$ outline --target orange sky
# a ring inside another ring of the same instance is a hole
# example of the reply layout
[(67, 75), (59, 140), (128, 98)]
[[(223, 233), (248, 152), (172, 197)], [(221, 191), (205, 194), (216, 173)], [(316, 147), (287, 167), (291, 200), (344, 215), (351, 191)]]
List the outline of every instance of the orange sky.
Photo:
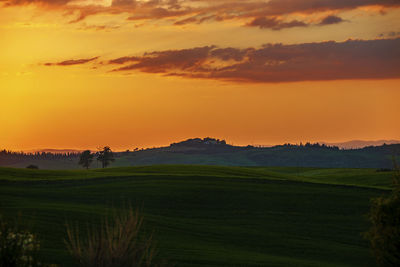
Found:
[(26, 0), (0, 0), (0, 147), (14, 150), (40, 148), (95, 148), (107, 145), (116, 150), (165, 145), (188, 138), (209, 136), (224, 139), (233, 144), (275, 144), (287, 142), (325, 141), (330, 142), (352, 140), (400, 139), (400, 127), (397, 121), (400, 114), (400, 3), (391, 0), (335, 1), (331, 0), (211, 1), (207, 0), (153, 1), (116, 0), (112, 1)]

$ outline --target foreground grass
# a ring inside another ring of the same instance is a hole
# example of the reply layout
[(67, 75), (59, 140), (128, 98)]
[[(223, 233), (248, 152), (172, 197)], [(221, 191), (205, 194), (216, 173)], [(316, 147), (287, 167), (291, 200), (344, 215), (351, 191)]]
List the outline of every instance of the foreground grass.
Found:
[(154, 237), (160, 250), (160, 257), (167, 258), (178, 266), (374, 266), (366, 243), (359, 234), (369, 228), (364, 217), (369, 208), (369, 199), (385, 193), (391, 182), (391, 174), (365, 169), (268, 168), (223, 167), (211, 166), (149, 166), (85, 171), (53, 171), (0, 168), (0, 212), (10, 217), (20, 212), (24, 218), (33, 222), (33, 228), (41, 237), (44, 256), (51, 262), (69, 266), (74, 266), (64, 247), (65, 221), (96, 222), (106, 211), (106, 207), (122, 205), (128, 202), (135, 206), (142, 207), (147, 232), (154, 230)]

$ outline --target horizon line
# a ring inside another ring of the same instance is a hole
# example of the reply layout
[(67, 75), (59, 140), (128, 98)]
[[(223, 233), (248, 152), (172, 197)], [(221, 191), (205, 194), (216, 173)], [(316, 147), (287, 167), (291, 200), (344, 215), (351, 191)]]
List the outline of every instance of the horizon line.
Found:
[[(341, 145), (349, 144), (353, 142), (372, 143), (382, 143), (382, 145), (387, 142), (387, 144), (396, 144), (400, 143), (400, 139), (383, 139), (371, 140), (355, 139), (344, 141), (336, 141), (332, 142), (320, 141), (313, 142), (309, 141), (289, 142), (278, 143), (272, 144), (234, 144), (233, 142), (229, 142), (224, 139), (215, 138), (211, 137), (205, 137), (199, 139), (210, 138), (221, 140), (225, 140), (228, 145), (240, 147), (252, 146), (255, 147), (265, 147), (265, 148), (283, 145), (285, 144), (298, 145), (310, 143), (313, 144), (322, 144), (341, 147)], [(7, 151), (28, 153), (43, 152), (47, 152), (52, 150), (59, 151), (65, 151), (67, 152), (72, 151), (81, 152), (85, 150), (96, 151), (100, 150), (103, 146), (100, 146), (94, 149), (92, 148), (66, 148), (46, 147), (40, 148), (20, 149), (16, 149), (0, 148), (0, 151), (6, 150)], [(165, 145), (153, 146), (141, 147), (118, 149), (114, 152), (122, 152), (138, 150), (143, 150), (161, 148), (168, 147), (174, 143), (178, 143), (193, 139), (200, 138), (196, 137), (194, 138), (188, 138), (181, 141), (173, 142)], [(367, 144), (360, 147), (353, 147), (356, 148), (360, 148), (365, 147), (370, 145)]]

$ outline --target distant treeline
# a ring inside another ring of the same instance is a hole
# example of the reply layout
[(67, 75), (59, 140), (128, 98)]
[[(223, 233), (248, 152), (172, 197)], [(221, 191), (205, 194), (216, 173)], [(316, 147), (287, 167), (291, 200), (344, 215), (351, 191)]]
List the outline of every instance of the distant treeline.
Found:
[(292, 148), (303, 148), (301, 147), (310, 148), (318, 148), (335, 150), (339, 150), (339, 147), (337, 146), (330, 146), (325, 144), (313, 143), (308, 142), (305, 144), (302, 143), (298, 144), (294, 144), (286, 143), (282, 145), (275, 146), (275, 147)]
[[(187, 140), (181, 142), (175, 143), (170, 144), (171, 147), (182, 146), (188, 146), (215, 145), (223, 145), (223, 146), (227, 145), (225, 140), (216, 139), (214, 138), (207, 137), (202, 139), (200, 138), (187, 139)], [(231, 146), (232, 145), (228, 145), (229, 146)]]
[(79, 157), (80, 153), (63, 153), (41, 152), (28, 153), (24, 152), (18, 152), (7, 150), (6, 151), (5, 149), (0, 151), (0, 162), (3, 162), (3, 160), (7, 160), (11, 161), (16, 160), (33, 159), (44, 160), (49, 160), (66, 159), (75, 158)]
[[(235, 146), (223, 140), (208, 137), (206, 138), (195, 138), (172, 144), (166, 147), (128, 150), (114, 153), (114, 157), (119, 160), (112, 164), (114, 167), (163, 164), (190, 164), (236, 166), (291, 166), (337, 168), (366, 168), (391, 169), (393, 165), (393, 156), (400, 158), (400, 144), (372, 146), (356, 149), (345, 149), (318, 143), (308, 143), (292, 144), (288, 143), (271, 147), (249, 146)], [(44, 152), (28, 153), (2, 150), (0, 154), (0, 166), (19, 167), (26, 167), (31, 164), (36, 165), (44, 169), (68, 169), (79, 168), (78, 162), (82, 154), (73, 152), (65, 153)], [(92, 168), (101, 168), (99, 160), (95, 160)], [(99, 152), (93, 152), (93, 159), (99, 159)]]

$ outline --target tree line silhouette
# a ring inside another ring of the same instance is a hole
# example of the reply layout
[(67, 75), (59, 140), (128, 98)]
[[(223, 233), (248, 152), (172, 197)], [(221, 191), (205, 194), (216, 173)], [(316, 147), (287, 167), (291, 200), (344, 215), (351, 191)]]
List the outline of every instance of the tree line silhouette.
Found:
[[(95, 158), (100, 162), (103, 168), (105, 168), (111, 164), (111, 162), (115, 161), (114, 154), (111, 149), (107, 145), (99, 151), (93, 153), (89, 150), (86, 150), (81, 153), (75, 153), (68, 152), (64, 153), (44, 152), (33, 152), (35, 153), (18, 152), (7, 150), (0, 150), (0, 163), (5, 164), (12, 164), (18, 162), (22, 160), (74, 160), (79, 158), (78, 164), (83, 167), (88, 169)], [(38, 165), (31, 164), (26, 167), (32, 169), (38, 169)]]
[(40, 152), (29, 153), (23, 152), (18, 152), (2, 149), (4, 150), (0, 150), (0, 164), (3, 165), (10, 165), (23, 161), (48, 160), (46, 161), (67, 160), (73, 160), (77, 159), (80, 155), (80, 153), (73, 153), (69, 152), (65, 153)]
[(318, 167), (332, 167), (376, 168), (382, 171), (392, 168), (391, 156), (395, 155), (400, 161), (400, 144), (372, 146), (356, 149), (345, 149), (320, 143), (306, 143), (292, 144), (288, 143), (269, 147), (250, 146), (236, 146), (223, 140), (208, 138), (197, 138), (185, 140), (179, 143), (174, 143), (167, 147), (144, 148), (115, 152), (107, 150), (104, 155), (104, 148), (90, 152), (81, 152), (64, 150), (60, 151), (51, 151), (31, 153), (0, 150), (0, 166), (17, 167), (26, 167), (31, 164), (50, 169), (71, 169), (76, 168), (81, 157), (82, 161), (81, 166), (88, 169), (90, 166), (107, 167), (114, 161), (109, 159), (111, 154), (114, 159), (123, 158), (124, 164), (131, 166), (136, 165), (163, 164), (169, 163), (200, 164), (211, 162), (215, 164), (242, 165), (249, 164), (257, 166), (295, 166)]

